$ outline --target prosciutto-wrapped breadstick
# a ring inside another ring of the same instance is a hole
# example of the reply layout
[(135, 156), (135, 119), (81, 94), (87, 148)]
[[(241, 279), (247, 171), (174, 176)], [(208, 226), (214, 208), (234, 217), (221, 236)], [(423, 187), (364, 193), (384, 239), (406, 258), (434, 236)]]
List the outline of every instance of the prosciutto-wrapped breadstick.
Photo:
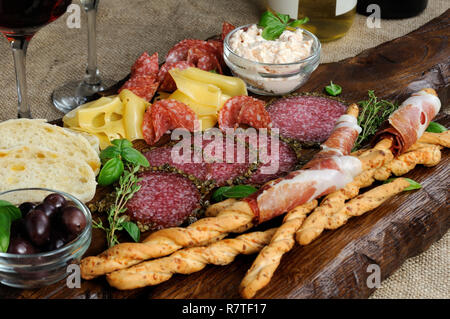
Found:
[(167, 257), (157, 259), (141, 263), (129, 268), (113, 272), (107, 275), (107, 280), (110, 285), (121, 290), (132, 289), (159, 284), (170, 279), (174, 273), (185, 274), (189, 274), (200, 271), (208, 264), (221, 265), (226, 265), (231, 263), (238, 254), (253, 254), (261, 250), (270, 240), (277, 229), (270, 229), (263, 232), (254, 232), (242, 235), (232, 239), (225, 239), (209, 245), (205, 247), (196, 247), (183, 249), (178, 251)]
[(429, 146), (405, 153), (380, 168), (367, 170), (355, 178), (355, 180), (342, 189), (329, 195), (323, 199), (319, 207), (315, 209), (313, 213), (308, 216), (305, 221), (296, 234), (296, 239), (299, 244), (306, 245), (310, 243), (315, 239), (326, 229), (330, 229), (335, 214), (345, 206), (345, 201), (353, 198), (358, 195), (360, 189), (372, 185), (375, 180), (386, 180), (393, 174), (397, 176), (403, 175), (413, 169), (418, 164), (429, 166), (437, 165), (441, 158), (440, 146), (430, 145)]
[(415, 93), (409, 98), (403, 102), (399, 108), (389, 116), (387, 128), (383, 129), (376, 134), (375, 142), (388, 138), (393, 140), (392, 150), (395, 156), (403, 153), (413, 145), (423, 134), (431, 121), (438, 113), (441, 107), (441, 103), (435, 91), (435, 90), (428, 88)]

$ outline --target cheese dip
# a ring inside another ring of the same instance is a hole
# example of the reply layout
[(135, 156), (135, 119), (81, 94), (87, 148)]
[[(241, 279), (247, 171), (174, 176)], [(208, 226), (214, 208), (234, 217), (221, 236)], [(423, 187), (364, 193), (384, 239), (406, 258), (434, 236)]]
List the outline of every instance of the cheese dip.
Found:
[(230, 47), (233, 52), (238, 55), (249, 60), (262, 63), (283, 64), (297, 62), (310, 56), (313, 40), (305, 40), (301, 29), (296, 29), (295, 31), (285, 30), (277, 40), (267, 40), (262, 37), (262, 29), (253, 23), (250, 27), (238, 30), (230, 36), (229, 43)]

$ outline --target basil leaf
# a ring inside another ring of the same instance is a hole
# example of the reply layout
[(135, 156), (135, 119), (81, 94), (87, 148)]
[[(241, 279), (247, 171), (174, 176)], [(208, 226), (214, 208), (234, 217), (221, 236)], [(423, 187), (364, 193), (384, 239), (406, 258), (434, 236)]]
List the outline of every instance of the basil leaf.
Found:
[(118, 158), (113, 158), (109, 160), (108, 160), (101, 170), (99, 174), (98, 181), (99, 185), (104, 186), (110, 185), (111, 184), (118, 180), (122, 174), (124, 170), (124, 166), (122, 160)]
[(121, 154), (123, 159), (132, 164), (139, 165), (145, 167), (149, 167), (150, 165), (146, 157), (134, 148), (127, 147), (122, 150)]
[(225, 199), (224, 193), (232, 187), (230, 186), (225, 186), (218, 188), (213, 194), (211, 198), (214, 202), (219, 202)]
[(140, 238), (140, 231), (138, 227), (135, 223), (131, 222), (125, 222), (124, 224), (123, 222), (123, 227), (135, 242), (139, 242)]
[(262, 33), (262, 37), (267, 40), (274, 40), (278, 38), (282, 34), (285, 29), (285, 25), (281, 24), (275, 24), (277, 25), (272, 25), (264, 28)]
[(110, 142), (112, 143), (112, 144), (118, 147), (120, 151), (127, 147), (133, 147), (132, 143), (126, 139), (116, 139)]
[(223, 194), (225, 197), (232, 198), (243, 198), (249, 196), (257, 191), (257, 188), (254, 187), (249, 185), (238, 185), (230, 188), (226, 190)]
[(309, 19), (308, 17), (304, 17), (304, 18), (290, 22), (288, 25), (288, 26), (293, 27), (294, 27), (294, 28), (306, 23), (310, 20)]
[(267, 11), (262, 14), (262, 15), (259, 22), (258, 21), (258, 25), (265, 28), (271, 25), (277, 24), (281, 24), (281, 23), (277, 17), (271, 12), (269, 11)]
[(9, 246), (10, 238), (10, 230), (12, 221), (10, 216), (8, 212), (0, 211), (0, 252), (4, 252), (3, 253), (7, 252)]
[(420, 189), (422, 188), (421, 184), (413, 180), (408, 178), (403, 178), (406, 180), (410, 183), (410, 186), (404, 189), (404, 191), (406, 191)]
[(14, 221), (21, 218), (22, 216), (20, 209), (14, 205), (7, 201), (1, 200), (0, 201), (0, 213), (2, 213), (4, 212), (9, 214), (12, 220), (13, 221)]
[(332, 96), (336, 96), (340, 94), (342, 92), (342, 88), (339, 85), (335, 84), (331, 81), (330, 80), (330, 85), (326, 86), (325, 89), (328, 94)]
[(430, 122), (430, 123), (426, 130), (427, 132), (440, 133), (447, 131), (447, 128), (440, 124), (436, 122)]
[[(421, 184), (413, 180), (408, 178), (403, 178), (406, 180), (410, 183), (410, 186), (406, 187), (403, 191), (408, 191), (412, 190), (421, 189), (422, 188)], [(383, 183), (389, 183), (395, 180), (397, 178), (389, 178)]]
[(109, 146), (101, 152), (99, 156), (102, 162), (106, 162), (108, 160), (112, 158), (117, 158), (119, 157), (121, 152), (120, 151), (119, 147), (115, 146), (117, 145), (111, 145), (113, 146)]
[(278, 18), (279, 18), (279, 21), (280, 19), (282, 23), (286, 25), (289, 21), (290, 20), (290, 16), (286, 14), (276, 13)]

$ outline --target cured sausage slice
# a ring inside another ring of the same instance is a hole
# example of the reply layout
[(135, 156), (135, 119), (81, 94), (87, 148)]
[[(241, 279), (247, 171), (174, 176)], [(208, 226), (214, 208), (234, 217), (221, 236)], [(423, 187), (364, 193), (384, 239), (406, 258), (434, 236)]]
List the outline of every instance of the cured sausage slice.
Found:
[(280, 99), (268, 106), (267, 110), (272, 121), (272, 127), (278, 128), (282, 136), (296, 139), (301, 141), (322, 142), (328, 138), (332, 131), (336, 122), (340, 116), (344, 114), (346, 107), (343, 103), (325, 97), (311, 96), (294, 96)]
[(158, 172), (147, 171), (139, 175), (141, 189), (133, 195), (127, 204), (127, 213), (133, 221), (137, 221), (144, 225), (150, 229), (159, 229), (181, 225), (196, 209), (200, 208), (200, 202), (201, 196), (195, 185), (185, 177), (174, 173)]
[(156, 52), (151, 56), (149, 56), (147, 52), (144, 52), (136, 61), (132, 67), (131, 70), (131, 75), (132, 77), (136, 75), (152, 75), (154, 76), (158, 74), (159, 66), (158, 57), (158, 53)]
[(228, 34), (229, 33), (236, 28), (235, 26), (227, 22), (224, 22), (222, 25), (222, 33), (221, 37), (223, 42), (225, 38)]
[(265, 108), (264, 102), (255, 98), (248, 96), (236, 96), (227, 100), (221, 109), (218, 115), (218, 121), (220, 129), (233, 128), (237, 128), (241, 124), (245, 124), (257, 128), (269, 128), (271, 122), (270, 117)]
[(171, 99), (167, 99), (163, 100), (160, 100), (156, 102), (148, 108), (144, 117), (142, 130), (143, 132), (144, 140), (150, 145), (154, 145), (167, 131), (179, 128), (184, 128), (192, 132), (195, 127), (195, 122), (197, 119), (196, 114), (184, 103)]
[(177, 89), (176, 84), (169, 72), (172, 69), (179, 69), (183, 70), (188, 68), (191, 67), (195, 67), (195, 65), (186, 61), (177, 61), (179, 62), (167, 63), (163, 64), (158, 74), (158, 78), (160, 83), (160, 90), (167, 92), (172, 92), (176, 90)]
[(156, 76), (152, 75), (137, 75), (133, 76), (118, 90), (119, 94), (123, 89), (128, 89), (138, 96), (146, 100), (146, 101), (150, 101), (153, 97), (158, 89), (159, 83)]

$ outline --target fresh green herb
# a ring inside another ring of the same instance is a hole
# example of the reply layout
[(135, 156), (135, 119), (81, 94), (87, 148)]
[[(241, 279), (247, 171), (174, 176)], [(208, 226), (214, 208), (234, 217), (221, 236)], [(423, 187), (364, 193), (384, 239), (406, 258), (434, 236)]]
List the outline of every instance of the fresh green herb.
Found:
[(258, 24), (261, 27), (263, 27), (262, 37), (267, 40), (274, 40), (278, 38), (286, 29), (290, 29), (295, 28), (309, 21), (307, 17), (289, 22), (291, 20), (289, 15), (269, 11), (265, 11), (262, 15)]
[(342, 87), (336, 84), (335, 84), (331, 81), (330, 80), (330, 85), (326, 86), (325, 89), (325, 90), (328, 94), (332, 96), (336, 96), (342, 93)]
[(218, 72), (214, 69), (209, 71), (211, 73), (218, 74)]
[(212, 200), (216, 202), (222, 201), (226, 198), (238, 198), (236, 199), (243, 198), (249, 196), (257, 191), (257, 188), (254, 187), (249, 185), (238, 185), (236, 186), (226, 186), (218, 188), (213, 194), (212, 196)]
[[(422, 188), (421, 184), (413, 180), (408, 178), (403, 178), (406, 180), (410, 183), (410, 186), (406, 187), (403, 191), (407, 191), (420, 189)], [(389, 178), (383, 183), (389, 183), (395, 180), (397, 178)]]
[(10, 239), (10, 233), (11, 225), (13, 221), (21, 218), (21, 212), (19, 208), (8, 202), (0, 199), (0, 252), (6, 253), (9, 247)]
[[(109, 247), (111, 247), (118, 243), (116, 232), (125, 229), (135, 241), (139, 241), (140, 233), (138, 227), (133, 223), (128, 221), (126, 216), (123, 214), (127, 211), (126, 204), (128, 200), (140, 189), (139, 180), (137, 176), (140, 166), (128, 166), (119, 179), (119, 184), (115, 190), (115, 199), (114, 203), (109, 209), (107, 218), (108, 222), (107, 226), (103, 224), (101, 220), (97, 222), (93, 220), (93, 227), (104, 230), (106, 233), (107, 242)], [(134, 224), (134, 226), (130, 225)]]
[(427, 129), (426, 130), (427, 132), (440, 133), (447, 131), (447, 128), (444, 126), (436, 122), (430, 122), (430, 123)]
[(399, 106), (389, 101), (383, 100), (379, 100), (375, 95), (373, 90), (368, 91), (368, 99), (363, 101), (357, 102), (360, 107), (361, 111), (358, 117), (358, 124), (362, 129), (355, 143), (353, 150), (357, 150), (373, 136), (376, 132), (380, 126)]
[(98, 181), (101, 186), (105, 186), (110, 185), (117, 181), (124, 171), (124, 165), (137, 165), (145, 167), (149, 166), (148, 160), (140, 152), (133, 148), (133, 146), (131, 142), (125, 139), (117, 139), (112, 141), (112, 145), (103, 150), (100, 154), (100, 158), (104, 164), (99, 175)]

